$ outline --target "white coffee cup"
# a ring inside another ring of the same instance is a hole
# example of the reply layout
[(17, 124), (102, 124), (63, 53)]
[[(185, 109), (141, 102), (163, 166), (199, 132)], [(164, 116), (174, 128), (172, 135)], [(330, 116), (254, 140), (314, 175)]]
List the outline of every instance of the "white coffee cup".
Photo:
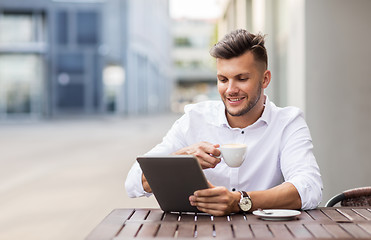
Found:
[(247, 149), (247, 145), (245, 144), (224, 144), (219, 147), (219, 149), (221, 152), (221, 156), (229, 167), (239, 167), (243, 163)]

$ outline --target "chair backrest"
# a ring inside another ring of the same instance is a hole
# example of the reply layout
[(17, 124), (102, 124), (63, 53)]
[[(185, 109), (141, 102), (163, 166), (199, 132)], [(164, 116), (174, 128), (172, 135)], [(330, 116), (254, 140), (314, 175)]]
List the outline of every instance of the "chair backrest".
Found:
[(341, 206), (371, 206), (371, 186), (367, 186), (369, 187), (365, 187), (350, 189), (345, 191), (341, 193), (336, 195), (327, 202), (325, 206), (327, 207), (331, 207), (338, 203), (339, 202), (341, 202)]

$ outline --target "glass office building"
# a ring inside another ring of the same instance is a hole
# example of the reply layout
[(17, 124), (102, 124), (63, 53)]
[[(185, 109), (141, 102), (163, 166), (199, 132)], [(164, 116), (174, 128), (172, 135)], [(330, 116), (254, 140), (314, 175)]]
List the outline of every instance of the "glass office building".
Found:
[(169, 102), (172, 85), (170, 51), (171, 47), (169, 23), (168, 0), (91, 0), (87, 1), (45, 0), (24, 1), (20, 0), (1, 0), (0, 5), (0, 119), (29, 118), (38, 118), (51, 117), (68, 114), (97, 114), (114, 113), (126, 115), (164, 111), (169, 109)]

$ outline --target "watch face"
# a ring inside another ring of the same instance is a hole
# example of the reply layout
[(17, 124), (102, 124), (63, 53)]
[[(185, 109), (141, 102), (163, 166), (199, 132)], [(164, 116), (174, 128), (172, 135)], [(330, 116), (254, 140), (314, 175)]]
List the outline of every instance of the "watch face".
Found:
[(239, 204), (240, 207), (242, 211), (247, 211), (251, 209), (252, 205), (251, 200), (249, 198), (245, 197), (243, 198), (242, 198)]

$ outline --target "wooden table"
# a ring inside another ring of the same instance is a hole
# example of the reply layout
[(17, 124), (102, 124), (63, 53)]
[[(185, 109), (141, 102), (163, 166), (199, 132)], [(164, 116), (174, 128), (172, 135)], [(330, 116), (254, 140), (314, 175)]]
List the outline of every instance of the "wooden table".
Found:
[(92, 231), (86, 239), (88, 240), (121, 239), (155, 239), (176, 238), (180, 239), (187, 238), (222, 239), (242, 238), (265, 239), (329, 239), (333, 238), (338, 239), (371, 239), (371, 209), (364, 207), (355, 207), (351, 208), (340, 207), (336, 208), (320, 208), (308, 211), (302, 211), (301, 215), (294, 220), (288, 221), (267, 221), (259, 218), (252, 214), (236, 214), (224, 217), (215, 217), (208, 215), (200, 215), (190, 214), (184, 215), (172, 213), (165, 213), (158, 209), (115, 209)]

